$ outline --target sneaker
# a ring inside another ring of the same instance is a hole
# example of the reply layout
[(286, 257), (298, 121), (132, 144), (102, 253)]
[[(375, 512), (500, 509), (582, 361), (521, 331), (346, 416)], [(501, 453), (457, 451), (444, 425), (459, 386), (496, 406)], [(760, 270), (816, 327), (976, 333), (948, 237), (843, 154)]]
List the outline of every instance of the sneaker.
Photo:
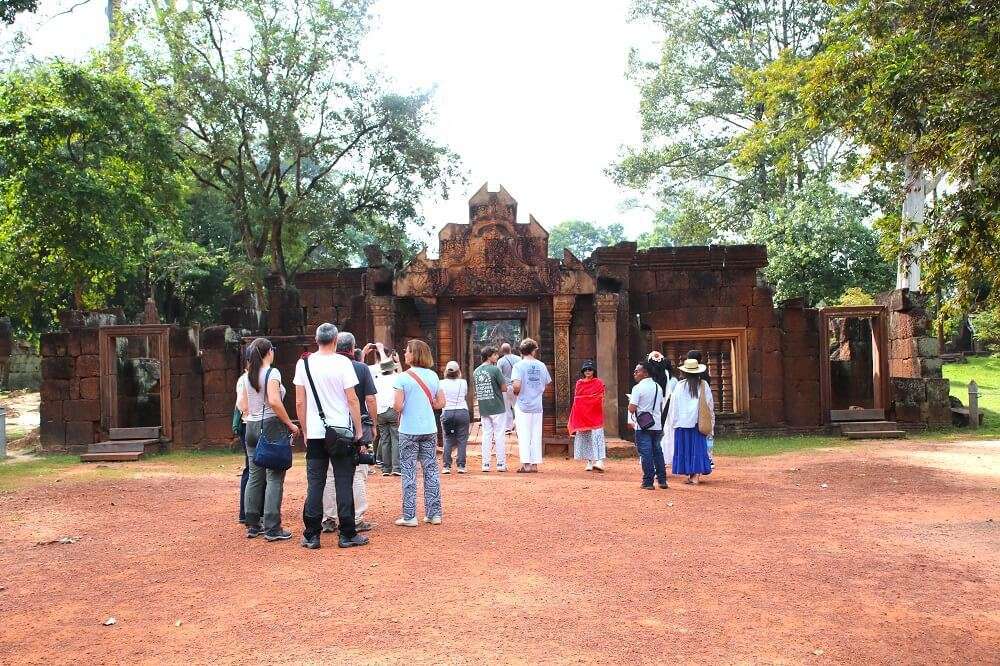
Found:
[(602, 472), (606, 471), (604, 466), (603, 461), (596, 461), (593, 465), (593, 470), (598, 472)]
[(466, 472), (466, 468), (464, 467), (458, 467), (457, 469), (457, 473), (460, 474), (465, 474)]
[(585, 471), (592, 471), (594, 468), (593, 464), (589, 461), (588, 460), (586, 467), (585, 466)]
[(652, 484), (648, 485), (643, 484), (643, 485), (639, 486), (644, 490), (654, 490), (654, 486)]
[(318, 549), (321, 547), (319, 534), (311, 538), (303, 536), (300, 541), (300, 545), (305, 548), (310, 549)]
[(417, 518), (407, 519), (401, 517), (401, 518), (396, 519), (394, 524), (398, 526), (413, 527), (417, 527), (418, 523)]
[(441, 472), (443, 474), (450, 474), (450, 467), (444, 467)]
[(481, 471), (484, 473), (488, 473), (491, 471), (489, 466), (483, 466)]
[(502, 473), (506, 472), (508, 471), (506, 467), (507, 466), (497, 466), (497, 472)]
[(323, 520), (321, 524), (321, 531), (324, 533), (333, 533), (338, 531), (338, 526), (336, 522), (332, 519), (327, 518)]
[(279, 528), (279, 529), (272, 531), (266, 532), (264, 535), (265, 540), (269, 542), (284, 540), (288, 540), (292, 537), (291, 533), (285, 530)]
[(338, 540), (338, 546), (341, 548), (347, 548), (365, 545), (369, 543), (368, 537), (356, 534), (355, 536), (349, 539), (343, 538), (343, 537)]
[(665, 483), (659, 483), (658, 486), (661, 489), (668, 489), (668, 483), (664, 482)]
[(246, 538), (255, 538), (261, 535), (264, 531), (258, 526), (252, 526), (247, 529)]
[(391, 473), (392, 472), (383, 470), (381, 474), (383, 477), (387, 477), (391, 475)]
[(357, 521), (355, 527), (357, 532), (364, 532), (372, 530), (373, 524), (369, 522), (363, 521)]
[(401, 476), (401, 472), (399, 471), (393, 471), (391, 474), (394, 476)]
[(425, 517), (423, 520), (424, 523), (428, 523), (434, 525), (439, 525), (443, 522), (441, 516), (434, 516), (432, 517)]

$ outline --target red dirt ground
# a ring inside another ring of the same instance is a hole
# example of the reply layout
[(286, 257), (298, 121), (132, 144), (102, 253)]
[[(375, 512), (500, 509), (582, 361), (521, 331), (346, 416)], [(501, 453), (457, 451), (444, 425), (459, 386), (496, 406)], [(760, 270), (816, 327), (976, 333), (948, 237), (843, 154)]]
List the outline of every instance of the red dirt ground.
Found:
[[(724, 459), (710, 481), (696, 488), (673, 480), (670, 490), (640, 491), (635, 460), (612, 461), (606, 475), (587, 474), (576, 462), (548, 459), (538, 475), (472, 473), (444, 477), (445, 524), (408, 529), (390, 526), (399, 509), (399, 479), (371, 476), (371, 519), (378, 524), (369, 547), (341, 551), (326, 537), (323, 550), (308, 551), (297, 546), (305, 481), (300, 457), (289, 476), (284, 501), (286, 523), (296, 540), (274, 544), (245, 539), (235, 520), (236, 458), (211, 475), (173, 472), (154, 461), (126, 466), (126, 477), (86, 483), (74, 482), (71, 472), (0, 496), (0, 663), (337, 663), (548, 662), (575, 663), (997, 663), (1000, 638), (1000, 443), (946, 444), (921, 442), (868, 445), (758, 459)], [(39, 546), (37, 542), (70, 535), (82, 537), (77, 543)], [(116, 626), (101, 625), (111, 615)]]

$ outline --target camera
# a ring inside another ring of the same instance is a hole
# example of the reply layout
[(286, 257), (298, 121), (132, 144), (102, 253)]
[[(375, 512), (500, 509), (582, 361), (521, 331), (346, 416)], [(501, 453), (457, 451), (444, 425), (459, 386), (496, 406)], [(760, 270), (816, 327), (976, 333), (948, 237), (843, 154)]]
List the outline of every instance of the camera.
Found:
[(355, 465), (375, 465), (376, 463), (374, 455), (367, 451), (367, 447), (360, 446), (356, 449), (355, 458)]

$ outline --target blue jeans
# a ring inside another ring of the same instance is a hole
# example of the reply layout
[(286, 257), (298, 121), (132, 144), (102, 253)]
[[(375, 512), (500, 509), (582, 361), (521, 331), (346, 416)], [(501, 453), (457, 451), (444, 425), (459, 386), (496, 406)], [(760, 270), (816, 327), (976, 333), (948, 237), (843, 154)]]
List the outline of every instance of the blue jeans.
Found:
[(667, 484), (665, 464), (661, 444), (663, 434), (662, 430), (637, 430), (635, 432), (635, 443), (640, 457), (643, 473), (642, 485), (647, 486), (653, 486), (654, 474), (659, 484)]

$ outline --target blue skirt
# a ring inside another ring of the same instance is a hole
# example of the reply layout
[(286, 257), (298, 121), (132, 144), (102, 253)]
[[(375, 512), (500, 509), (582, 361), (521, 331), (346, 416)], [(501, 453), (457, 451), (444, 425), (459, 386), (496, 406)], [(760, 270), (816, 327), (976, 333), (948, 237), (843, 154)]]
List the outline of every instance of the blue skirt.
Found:
[(695, 426), (691, 428), (675, 428), (675, 435), (674, 452), (671, 469), (673, 474), (687, 475), (692, 474), (711, 474), (711, 463), (708, 453), (706, 436), (702, 435)]

